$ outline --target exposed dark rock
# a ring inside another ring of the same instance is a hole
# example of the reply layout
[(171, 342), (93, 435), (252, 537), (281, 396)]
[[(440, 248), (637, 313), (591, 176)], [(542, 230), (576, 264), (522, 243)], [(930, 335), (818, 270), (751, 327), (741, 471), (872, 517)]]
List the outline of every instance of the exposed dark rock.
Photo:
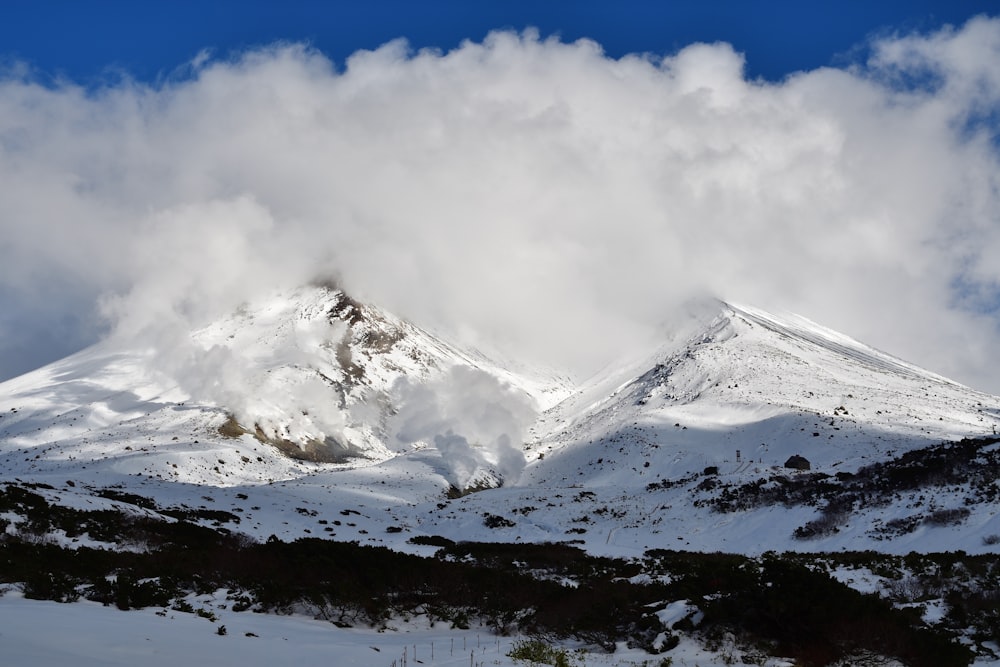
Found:
[(788, 458), (784, 464), (784, 467), (792, 469), (803, 470), (810, 470), (811, 466), (810, 462), (806, 458), (799, 455), (793, 455)]

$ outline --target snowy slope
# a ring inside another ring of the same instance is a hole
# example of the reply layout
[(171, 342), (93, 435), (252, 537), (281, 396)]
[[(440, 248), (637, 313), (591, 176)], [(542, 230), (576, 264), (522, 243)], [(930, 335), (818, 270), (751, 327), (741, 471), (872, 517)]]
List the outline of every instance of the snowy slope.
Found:
[(542, 399), (567, 392), (558, 379), (515, 376), (479, 355), (467, 353), (378, 309), (357, 303), (338, 290), (320, 286), (265, 298), (196, 333), (184, 344), (156, 350), (115, 348), (102, 344), (0, 385), (0, 460), (8, 472), (29, 473), (68, 468), (77, 474), (87, 467), (115, 475), (142, 475), (181, 483), (226, 486), (292, 478), (316, 468), (305, 463), (319, 462), (352, 468), (385, 461), (412, 445), (396, 439), (388, 421), (399, 409), (399, 383), (414, 385), (442, 382), (455, 367), (465, 368), (474, 378), (488, 377), (499, 391), (508, 391), (530, 406), (533, 399), (516, 382), (539, 393)]
[[(616, 436), (670, 447), (676, 466), (659, 472), (681, 474), (717, 464), (732, 473), (752, 460), (765, 466), (783, 463), (792, 453), (806, 456), (816, 467), (852, 464), (924, 443), (992, 433), (1000, 424), (1000, 400), (937, 376), (797, 316), (778, 317), (750, 308), (719, 304), (718, 314), (682, 344), (662, 348), (630, 368), (593, 379), (575, 395), (541, 417), (537, 430), (544, 434), (545, 452), (557, 452), (564, 447)], [(541, 475), (552, 463), (537, 466)], [(736, 450), (741, 450), (740, 466), (736, 460)]]
[[(575, 390), (550, 372), (526, 373), (467, 351), (329, 287), (317, 286), (261, 299), (168, 349), (126, 351), (101, 345), (0, 385), (0, 465), (6, 478), (50, 484), (49, 498), (88, 509), (123, 503), (97, 494), (111, 487), (153, 499), (160, 508), (189, 507), (229, 512), (228, 528), (287, 540), (307, 535), (385, 545), (423, 553), (433, 549), (408, 543), (413, 536), (439, 535), (457, 540), (577, 541), (593, 552), (627, 555), (664, 547), (745, 552), (842, 549), (990, 551), (983, 538), (1000, 533), (996, 502), (964, 503), (971, 490), (958, 484), (921, 489), (870, 507), (858, 505), (833, 533), (804, 541), (793, 531), (817, 518), (823, 503), (772, 503), (724, 512), (712, 503), (726, 489), (808, 475), (781, 467), (792, 454), (807, 457), (814, 473), (847, 473), (949, 440), (991, 435), (1000, 421), (1000, 399), (955, 384), (801, 318), (715, 303), (680, 328), (658, 349), (636, 355)], [(917, 512), (968, 508), (956, 524), (913, 523)], [(889, 533), (878, 528), (905, 518), (913, 529)], [(449, 490), (504, 485), (450, 499)], [(563, 399), (535, 420), (536, 409)], [(719, 469), (706, 485), (705, 468)]]
[[(855, 472), (863, 466), (895, 459), (905, 452), (960, 438), (994, 435), (1000, 423), (1000, 400), (937, 376), (797, 316), (774, 316), (755, 309), (719, 304), (714, 318), (702, 318), (703, 327), (686, 340), (663, 347), (640, 362), (596, 378), (568, 400), (544, 414), (536, 428), (543, 435), (535, 450), (537, 458), (520, 481), (525, 488), (579, 487), (591, 493), (579, 506), (579, 516), (589, 515), (591, 521), (576, 524), (590, 532), (600, 524), (604, 544), (641, 549), (656, 543), (714, 550), (759, 552), (769, 549), (839, 549), (926, 550), (960, 548), (983, 551), (982, 537), (1000, 532), (995, 504), (975, 505), (963, 527), (923, 528), (888, 543), (872, 533), (872, 524), (914, 514), (908, 497), (881, 508), (858, 507), (856, 519), (828, 539), (804, 541), (792, 539), (792, 530), (814, 517), (817, 508), (770, 506), (751, 511), (723, 514), (693, 504), (694, 499), (711, 500), (712, 490), (699, 488), (706, 468), (718, 468), (718, 484), (740, 485), (797, 474), (782, 467), (791, 455), (805, 456), (813, 470), (831, 475)], [(968, 490), (956, 488), (923, 490), (925, 508), (962, 507)], [(615, 513), (623, 517), (618, 522), (601, 520)]]

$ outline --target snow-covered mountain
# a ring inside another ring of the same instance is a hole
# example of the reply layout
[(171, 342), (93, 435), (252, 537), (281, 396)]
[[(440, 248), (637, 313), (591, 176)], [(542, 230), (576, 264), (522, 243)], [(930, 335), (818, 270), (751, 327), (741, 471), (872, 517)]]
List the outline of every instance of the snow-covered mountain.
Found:
[[(1000, 427), (1000, 398), (969, 389), (795, 315), (777, 316), (749, 307), (719, 303), (699, 309), (691, 335), (675, 340), (639, 360), (592, 379), (561, 404), (546, 412), (535, 426), (534, 460), (519, 483), (525, 488), (585, 488), (577, 530), (600, 526), (605, 544), (640, 550), (656, 544), (725, 551), (873, 549), (895, 551), (956, 549), (983, 551), (1000, 529), (997, 500), (1000, 447), (991, 442)], [(985, 438), (960, 455), (940, 444), (965, 438)], [(785, 467), (796, 456), (810, 471)], [(917, 469), (919, 481), (906, 478)], [(812, 530), (826, 521), (828, 530)], [(601, 520), (617, 514), (619, 522)]]
[[(317, 535), (420, 551), (409, 540), (418, 535), (480, 540), (577, 541), (593, 552), (621, 554), (666, 547), (758, 553), (770, 549), (982, 550), (1000, 530), (995, 474), (999, 448), (986, 440), (944, 451), (940, 443), (992, 436), (1000, 423), (1000, 399), (959, 385), (801, 318), (715, 302), (703, 305), (655, 351), (629, 351), (631, 359), (577, 387), (550, 371), (531, 371), (459, 346), (350, 297), (335, 287), (318, 285), (261, 299), (179, 341), (153, 348), (103, 344), (0, 385), (0, 466), (6, 479), (48, 485), (50, 498), (71, 506), (122, 506), (129, 493), (152, 499), (142, 511), (182, 506), (224, 511), (230, 528), (263, 537)], [(898, 483), (898, 470), (932, 465), (944, 472)], [(792, 456), (808, 461), (810, 471), (784, 467)]]
[[(574, 395), (544, 415), (538, 425), (546, 453), (555, 454), (533, 470), (540, 480), (565, 448), (571, 456), (596, 443), (621, 440), (637, 453), (654, 445), (668, 449), (671, 463), (656, 470), (659, 475), (680, 475), (718, 465), (722, 473), (737, 473), (756, 466), (782, 465), (791, 455), (805, 456), (815, 469), (851, 468), (929, 443), (994, 433), (1000, 422), (1000, 399), (966, 388), (795, 315), (775, 316), (753, 308), (717, 303), (713, 312), (690, 337), (667, 345), (636, 363), (591, 380)], [(590, 472), (600, 478), (600, 468)]]
[[(340, 467), (357, 467), (385, 461), (415, 444), (398, 438), (399, 431), (414, 431), (413, 424), (389, 423), (402, 412), (412, 420), (428, 411), (429, 429), (451, 427), (448, 415), (435, 414), (438, 404), (420, 405), (414, 387), (443, 387), (454, 383), (456, 369), (461, 369), (466, 391), (473, 385), (499, 404), (509, 399), (533, 414), (538, 405), (569, 392), (561, 379), (515, 375), (478, 353), (460, 349), (377, 308), (359, 303), (334, 287), (319, 285), (262, 299), (192, 334), (190, 339), (155, 348), (102, 344), (1, 385), (5, 410), (0, 418), (0, 436), (6, 444), (32, 453), (29, 471), (57, 461), (84, 461), (118, 472), (197, 484), (225, 486), (287, 478), (299, 474), (302, 462), (325, 463)], [(223, 469), (216, 450), (226, 452), (236, 459)]]

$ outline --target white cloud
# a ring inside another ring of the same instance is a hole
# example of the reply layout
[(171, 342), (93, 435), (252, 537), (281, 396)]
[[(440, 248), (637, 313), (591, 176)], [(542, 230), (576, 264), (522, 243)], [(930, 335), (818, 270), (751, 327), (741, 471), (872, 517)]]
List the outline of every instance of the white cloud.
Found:
[[(1000, 280), (1000, 188), (996, 141), (1000, 95), (1000, 21), (982, 18), (932, 35), (895, 37), (875, 43), (870, 61), (850, 69), (805, 71), (776, 84), (745, 80), (742, 57), (725, 44), (696, 44), (668, 57), (608, 59), (592, 41), (569, 44), (501, 31), (447, 53), (410, 52), (403, 41), (353, 55), (341, 73), (320, 54), (298, 45), (277, 45), (222, 62), (199, 56), (189, 76), (153, 86), (128, 81), (89, 92), (66, 82), (42, 87), (14, 69), (0, 83), (0, 277), (6, 309), (0, 331), (42, 332), (58, 321), (87, 321), (99, 300), (119, 330), (137, 333), (171, 322), (181, 329), (225, 311), (263, 288), (297, 285), (315, 274), (337, 271), (349, 289), (421, 324), (444, 326), (526, 355), (586, 371), (655, 334), (690, 295), (705, 293), (765, 307), (793, 310), (956, 379), (1000, 393), (1000, 382), (984, 360), (1000, 357), (996, 295)], [(23, 335), (0, 338), (0, 358), (27, 347)]]
[(537, 411), (530, 398), (483, 371), (456, 365), (439, 379), (428, 384), (412, 384), (405, 377), (398, 380), (393, 388), (393, 402), (397, 410), (391, 421), (390, 431), (396, 443), (410, 444), (422, 442), (438, 449), (447, 468), (446, 477), (455, 488), (462, 490), (484, 481), (483, 476), (491, 477), (498, 476), (500, 482), (511, 483), (517, 480), (526, 464), (522, 449), (524, 442), (524, 429), (536, 419)]

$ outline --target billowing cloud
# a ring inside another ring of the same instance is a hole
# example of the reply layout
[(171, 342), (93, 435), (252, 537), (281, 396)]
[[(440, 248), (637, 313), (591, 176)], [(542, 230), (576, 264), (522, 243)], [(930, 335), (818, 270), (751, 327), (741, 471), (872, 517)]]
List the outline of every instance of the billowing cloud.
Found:
[(423, 384), (412, 383), (405, 378), (399, 379), (393, 389), (393, 402), (397, 410), (391, 421), (392, 438), (395, 445), (420, 443), (434, 447), (439, 451), (446, 466), (446, 478), (456, 489), (463, 490), (478, 484), (509, 483), (517, 480), (526, 463), (522, 450), (525, 427), (533, 422), (537, 415), (535, 406), (528, 396), (504, 384), (485, 372), (464, 366), (456, 366), (435, 381)]
[(871, 45), (870, 58), (849, 68), (802, 72), (776, 83), (746, 80), (743, 57), (726, 44), (694, 44), (671, 56), (607, 58), (593, 41), (567, 42), (503, 31), (448, 52), (411, 52), (402, 41), (353, 55), (341, 70), (307, 46), (275, 45), (223, 61), (200, 58), (177, 77), (152, 85), (126, 80), (93, 90), (66, 82), (43, 86), (21, 70), (8, 70), (0, 82), (0, 283), (5, 313), (0, 319), (0, 373), (20, 370), (12, 356), (49, 342), (60, 325), (73, 330), (64, 347), (97, 335), (96, 311), (121, 335), (150, 336), (168, 324), (182, 330), (207, 321), (265, 288), (293, 286), (335, 272), (349, 290), (407, 317), (519, 355), (585, 373), (663, 330), (679, 304), (699, 294), (794, 311), (973, 386), (1000, 392), (1000, 381), (983, 360), (1000, 358), (1000, 176), (996, 142), (1000, 104), (1000, 20), (979, 18), (956, 30), (888, 38)]

